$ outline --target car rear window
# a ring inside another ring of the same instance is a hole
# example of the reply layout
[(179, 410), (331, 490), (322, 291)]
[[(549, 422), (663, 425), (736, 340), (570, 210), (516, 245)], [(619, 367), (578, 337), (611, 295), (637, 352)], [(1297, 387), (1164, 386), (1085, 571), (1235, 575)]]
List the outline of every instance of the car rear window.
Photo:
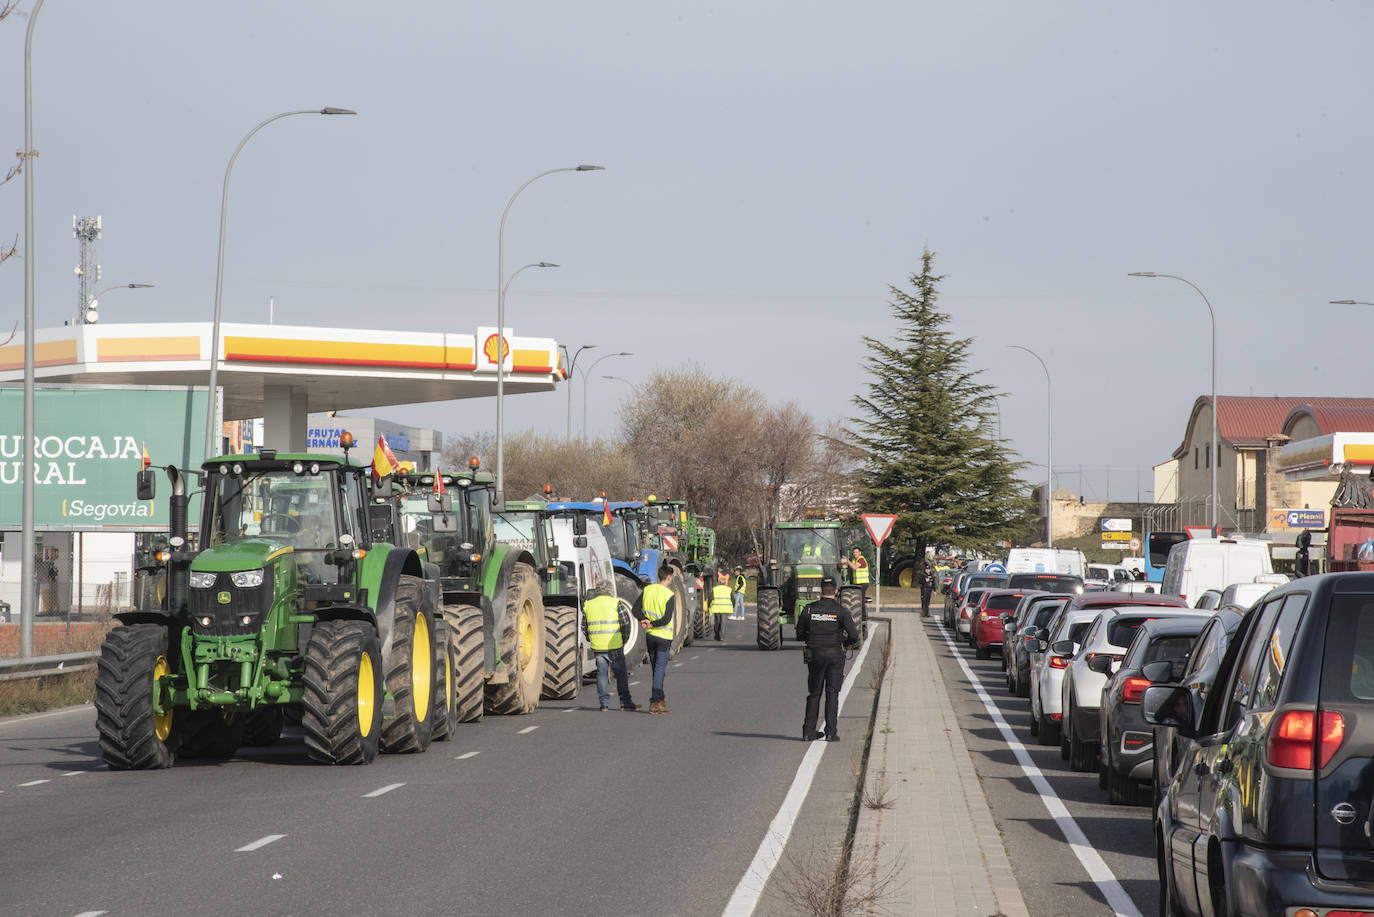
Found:
[(1010, 610), (1015, 608), (1019, 603), (1023, 596), (1015, 593), (1010, 593), (990, 596), (985, 606), (990, 610)]
[(985, 590), (991, 587), (999, 587), (1005, 584), (1007, 580), (1007, 575), (991, 574), (978, 574), (969, 577), (964, 586), (965, 590), (976, 588), (981, 588)]
[(1083, 580), (1076, 576), (1065, 576), (1050, 574), (1021, 573), (1012, 575), (1006, 584), (1011, 588), (1031, 588), (1049, 592), (1074, 592), (1080, 590), (1083, 584)]
[(1347, 595), (1334, 596), (1328, 621), (1320, 693), (1322, 703), (1329, 702), (1343, 704), (1374, 701), (1374, 595)]
[(1082, 638), (1092, 623), (1091, 621), (1082, 621), (1071, 625), (1065, 638), (1075, 643), (1081, 643)]
[[(1143, 665), (1158, 661), (1180, 662), (1187, 659), (1189, 651), (1195, 640), (1197, 635), (1170, 635), (1158, 637), (1151, 641), (1146, 649), (1145, 655), (1140, 664)], [(1176, 665), (1175, 671), (1179, 670)]]
[(1151, 616), (1118, 616), (1109, 623), (1107, 637), (1107, 642), (1111, 645), (1124, 647), (1128, 646), (1134, 638), (1136, 630), (1147, 620), (1151, 620)]
[(1036, 606), (1033, 612), (1033, 617), (1030, 623), (1039, 628), (1046, 626), (1055, 613), (1063, 606), (1064, 602), (1062, 599), (1061, 601), (1044, 603)]

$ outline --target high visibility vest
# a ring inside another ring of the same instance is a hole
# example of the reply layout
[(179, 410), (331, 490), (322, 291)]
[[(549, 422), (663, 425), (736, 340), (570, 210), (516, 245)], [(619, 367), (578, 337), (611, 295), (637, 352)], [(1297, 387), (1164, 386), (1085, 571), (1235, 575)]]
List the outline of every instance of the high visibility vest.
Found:
[(747, 585), (746, 577), (742, 574), (737, 574), (733, 586), (734, 591), (741, 593), (745, 592)]
[(870, 581), (868, 565), (866, 558), (861, 557), (857, 561), (853, 561), (854, 584), (858, 585), (867, 585)]
[(588, 600), (584, 606), (584, 615), (591, 648), (595, 651), (607, 651), (623, 647), (619, 613), (619, 601), (614, 597), (602, 595)]
[[(644, 588), (641, 605), (645, 618), (651, 621), (656, 620), (664, 614), (669, 600), (674, 597), (674, 591), (667, 587), (657, 583), (652, 583)], [(664, 640), (672, 641), (674, 634), (672, 620), (668, 619), (662, 626), (647, 628), (646, 633)]]
[(711, 614), (733, 614), (732, 588), (727, 584), (718, 584), (712, 588), (712, 592), (709, 610)]

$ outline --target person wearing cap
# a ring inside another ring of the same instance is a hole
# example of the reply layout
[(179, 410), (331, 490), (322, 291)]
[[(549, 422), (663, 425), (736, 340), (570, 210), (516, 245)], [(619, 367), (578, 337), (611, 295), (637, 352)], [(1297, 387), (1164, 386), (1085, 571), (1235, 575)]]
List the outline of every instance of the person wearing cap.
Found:
[(928, 563), (922, 561), (919, 585), (922, 612), (922, 616), (928, 616), (933, 593), (935, 588), (935, 583), (933, 575)]
[(717, 572), (717, 583), (711, 588), (709, 610), (713, 623), (713, 633), (715, 641), (719, 642), (723, 641), (723, 626), (725, 619), (732, 613), (731, 595), (732, 591), (728, 581), (729, 574), (726, 569), (722, 568)]
[[(838, 742), (838, 697), (844, 675), (845, 649), (857, 646), (860, 641), (859, 631), (850, 613), (836, 600), (837, 586), (834, 577), (826, 576), (821, 579), (821, 598), (807, 606), (797, 615), (797, 637), (806, 644), (803, 655), (808, 667), (808, 690), (802, 734), (804, 742), (823, 738), (830, 742)], [(816, 730), (822, 693), (825, 697), (826, 728), (823, 732)]]
[(732, 620), (744, 620), (744, 603), (747, 581), (741, 566), (734, 566), (734, 578), (732, 583), (733, 593), (733, 609)]

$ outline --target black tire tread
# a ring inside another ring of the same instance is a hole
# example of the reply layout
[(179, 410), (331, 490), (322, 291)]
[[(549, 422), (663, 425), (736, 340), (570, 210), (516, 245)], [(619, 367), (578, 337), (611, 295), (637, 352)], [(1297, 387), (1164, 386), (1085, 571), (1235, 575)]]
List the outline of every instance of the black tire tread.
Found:
[(758, 590), (756, 598), (757, 626), (757, 645), (760, 650), (769, 651), (781, 650), (782, 636), (780, 617), (780, 596), (778, 590), (772, 587), (763, 587)]
[[(308, 755), (315, 760), (331, 764), (371, 764), (379, 750), (383, 694), (380, 653), (376, 632), (369, 623), (336, 619), (313, 625), (306, 653), (303, 679), (302, 724)], [(357, 687), (359, 660), (364, 653), (372, 654), (375, 695), (374, 722), (368, 736), (362, 735), (357, 713)]]
[[(396, 588), (392, 644), (387, 664), (386, 687), (394, 702), (394, 715), (382, 723), (381, 750), (386, 753), (417, 753), (427, 750), (433, 736), (433, 715), (435, 695), (433, 689), (433, 649), (434, 629), (431, 616), (425, 612), (428, 592), (423, 579), (410, 575), (400, 575)], [(416, 621), (422, 616), (429, 631), (430, 649), (425, 664), (429, 668), (431, 689), (423, 709), (418, 709), (413, 682)]]
[(444, 615), (448, 627), (450, 651), (454, 660), (455, 705), (457, 723), (479, 722), (483, 713), (484, 699), (484, 660), (485, 642), (483, 614), (480, 608), (468, 605), (445, 606)]
[(546, 607), (544, 612), (545, 626), (545, 663), (542, 698), (556, 700), (576, 699), (580, 686), (577, 663), (579, 610), (576, 605)]
[(160, 740), (155, 731), (151, 677), (158, 656), (167, 654), (168, 637), (166, 628), (156, 624), (118, 625), (108, 633), (103, 643), (97, 669), (95, 702), (100, 750), (107, 765), (113, 770), (131, 770), (165, 768), (172, 766), (176, 758), (180, 709), (174, 713), (173, 728), (166, 741)]
[(434, 679), (434, 705), (432, 742), (450, 741), (458, 724), (456, 702), (456, 668), (449, 624), (444, 616), (436, 612), (433, 617)]
[(536, 669), (535, 677), (529, 683), (523, 676), (517, 651), (517, 623), (521, 606), (527, 600), (533, 602), (538, 623), (543, 621), (542, 598), (533, 569), (527, 563), (516, 563), (511, 570), (511, 580), (507, 587), (507, 606), (504, 627), (498, 643), (501, 659), (507, 669), (508, 681), (503, 684), (486, 684), (485, 711), (497, 715), (525, 715), (533, 712), (538, 706), (539, 695), (542, 689), (544, 664), (543, 641), (537, 641), (538, 651), (533, 658)]

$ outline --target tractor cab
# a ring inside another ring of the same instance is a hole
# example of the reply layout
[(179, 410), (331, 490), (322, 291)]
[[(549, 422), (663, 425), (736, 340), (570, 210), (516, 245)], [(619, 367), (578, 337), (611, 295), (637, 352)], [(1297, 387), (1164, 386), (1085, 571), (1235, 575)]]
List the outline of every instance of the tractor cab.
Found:
[(795, 623), (797, 612), (820, 597), (820, 583), (823, 576), (832, 576), (838, 583), (843, 582), (840, 565), (841, 553), (841, 527), (838, 521), (824, 522), (785, 522), (776, 524), (772, 542), (772, 553), (769, 567), (770, 583), (779, 587), (783, 618)]
[(418, 551), (425, 562), (436, 567), (445, 592), (480, 592), (481, 562), (495, 541), (492, 508), (495, 490), (492, 474), (474, 468), (462, 473), (400, 472), (378, 483), (370, 510), (371, 525), (374, 532), (395, 531), (398, 543)]

